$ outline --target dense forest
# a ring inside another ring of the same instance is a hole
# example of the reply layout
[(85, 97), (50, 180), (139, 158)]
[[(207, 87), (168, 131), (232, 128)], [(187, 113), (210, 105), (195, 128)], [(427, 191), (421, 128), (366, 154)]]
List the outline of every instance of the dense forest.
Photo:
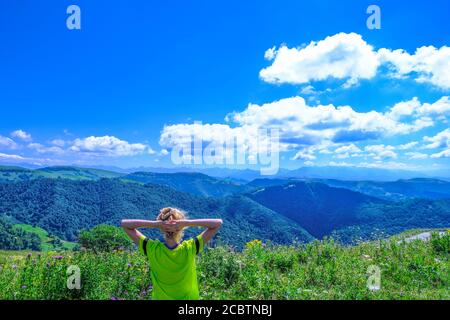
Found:
[(20, 228), (14, 228), (13, 224), (12, 224), (3, 217), (0, 217), (0, 249), (5, 250), (21, 250), (28, 249), (37, 251), (41, 250), (41, 239), (35, 233), (27, 232)]
[[(0, 216), (13, 224), (26, 224), (32, 228), (41, 228), (53, 238), (59, 238), (61, 242), (78, 240), (80, 230), (103, 224), (118, 225), (123, 218), (154, 219), (162, 206), (172, 206), (185, 210), (190, 218), (217, 217), (224, 219), (224, 226), (214, 240), (216, 244), (228, 244), (241, 248), (250, 240), (259, 239), (277, 244), (301, 243), (332, 236), (345, 244), (385, 237), (410, 229), (419, 228), (447, 228), (450, 224), (450, 199), (440, 199), (447, 191), (447, 182), (429, 179), (382, 183), (331, 181), (342, 186), (333, 187), (325, 183), (312, 180), (284, 179), (260, 179), (247, 183), (232, 182), (228, 179), (219, 179), (196, 173), (154, 173), (140, 172), (126, 175), (102, 170), (62, 167), (31, 170), (13, 167), (1, 167), (0, 172)], [(373, 186), (381, 186), (392, 191), (401, 191), (400, 185), (407, 185), (404, 190), (405, 199), (392, 201), (389, 197), (371, 195), (375, 189), (384, 194)], [(4, 223), (3, 230), (9, 240), (13, 231)], [(150, 237), (161, 237), (157, 230), (145, 230)], [(186, 233), (187, 238), (201, 231), (189, 228)], [(421, 198), (416, 195), (430, 195), (431, 199)], [(356, 188), (365, 189), (360, 192), (349, 189)]]
[[(161, 208), (167, 206), (172, 206), (184, 209), (190, 218), (211, 217), (221, 217), (225, 223), (216, 241), (232, 244), (240, 247), (246, 242), (255, 238), (269, 239), (275, 243), (289, 243), (296, 239), (301, 242), (306, 242), (314, 239), (302, 227), (293, 221), (241, 195), (237, 195), (218, 199), (202, 198), (161, 185), (128, 183), (114, 179), (103, 179), (96, 181), (77, 181), (62, 179), (36, 179), (34, 180), (0, 184), (0, 212), (18, 221), (39, 226), (63, 239), (72, 241), (76, 239), (80, 230), (104, 223), (118, 225), (123, 218), (131, 218), (154, 219)], [(193, 234), (196, 230), (188, 230), (187, 236)], [(154, 232), (150, 235), (157, 236)]]

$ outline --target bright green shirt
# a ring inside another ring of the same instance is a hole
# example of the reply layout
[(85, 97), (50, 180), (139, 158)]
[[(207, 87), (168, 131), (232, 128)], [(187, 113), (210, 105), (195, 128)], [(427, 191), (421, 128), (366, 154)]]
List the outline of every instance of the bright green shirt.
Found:
[[(153, 240), (142, 237), (139, 242), (139, 249), (142, 254), (146, 254), (150, 263), (151, 275), (153, 287), (152, 296), (153, 300), (199, 300), (199, 295), (195, 259), (197, 252), (197, 248), (195, 238), (183, 241), (175, 249), (170, 249), (163, 243), (158, 240)], [(201, 235), (198, 235), (198, 253), (203, 252), (203, 239)], [(146, 240), (147, 243), (144, 251), (144, 244)]]

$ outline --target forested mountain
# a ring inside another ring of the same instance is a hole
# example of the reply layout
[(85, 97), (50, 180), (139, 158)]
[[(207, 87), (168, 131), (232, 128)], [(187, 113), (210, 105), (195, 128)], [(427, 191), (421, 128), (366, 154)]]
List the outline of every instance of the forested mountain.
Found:
[(311, 182), (302, 182), (300, 181), (281, 186), (274, 186), (257, 190), (248, 194), (248, 196), (263, 205), (297, 222), (314, 236), (320, 238), (331, 233), (334, 230), (339, 228), (357, 223), (356, 217), (360, 209), (364, 204), (371, 203), (384, 203), (384, 201), (345, 189), (333, 188), (321, 183)]
[(164, 173), (142, 172), (136, 172), (122, 177), (121, 180), (138, 182), (146, 184), (148, 183), (157, 184), (168, 186), (179, 191), (185, 192), (200, 196), (209, 197), (223, 197), (237, 193), (247, 191), (250, 189), (244, 185), (239, 184), (225, 180), (214, 178), (204, 174), (198, 173), (178, 172), (180, 173)]
[(352, 181), (330, 180), (331, 179), (323, 180), (322, 182), (335, 187), (345, 188), (367, 194), (373, 196), (385, 199), (398, 201), (403, 200), (416, 198), (429, 199), (450, 199), (450, 182), (436, 179), (416, 178), (417, 179), (402, 180), (387, 182), (363, 181)]
[(299, 179), (291, 178), (289, 179), (256, 179), (246, 184), (249, 187), (257, 188), (286, 185), (295, 182), (302, 181), (323, 183), (331, 187), (347, 189), (382, 199), (396, 201), (401, 201), (411, 199), (450, 199), (450, 182), (442, 180), (436, 179), (418, 178), (406, 180), (388, 181), (349, 181), (329, 179)]
[(58, 178), (76, 180), (98, 180), (104, 178), (116, 178), (122, 176), (123, 174), (105, 170), (64, 166), (58, 166), (35, 169), (28, 169), (19, 167), (7, 166), (0, 166), (0, 182), (21, 181), (25, 181), (42, 178)]
[[(222, 217), (225, 223), (215, 241), (240, 246), (252, 239), (270, 240), (275, 243), (286, 244), (296, 239), (303, 242), (332, 235), (347, 243), (386, 236), (413, 228), (445, 228), (450, 226), (450, 200), (443, 200), (449, 192), (449, 182), (433, 179), (414, 179), (391, 182), (320, 180), (293, 178), (257, 179), (246, 184), (242, 184), (197, 173), (157, 173), (139, 172), (126, 175), (103, 170), (68, 167), (54, 167), (32, 170), (15, 167), (0, 167), (0, 217), (6, 217), (16, 223), (22, 223), (43, 228), (52, 235), (71, 241), (75, 241), (80, 230), (104, 223), (116, 225), (124, 218), (137, 218), (154, 219), (161, 207), (172, 206), (186, 210), (191, 218), (210, 217)], [(198, 230), (188, 230), (186, 236), (192, 236)], [(159, 237), (159, 231), (152, 231), (149, 236)]]
[(53, 234), (67, 240), (75, 240), (79, 231), (84, 228), (89, 228), (102, 223), (118, 225), (122, 218), (137, 218), (154, 219), (161, 208), (167, 206), (173, 206), (186, 210), (190, 218), (211, 217), (221, 217), (225, 222), (217, 241), (242, 246), (245, 242), (256, 238), (273, 241), (275, 243), (291, 243), (294, 238), (304, 242), (313, 238), (296, 223), (281, 215), (266, 208), (243, 196), (235, 196), (219, 199), (202, 198), (164, 186), (151, 184), (145, 185), (120, 181), (116, 179), (103, 179), (96, 181), (77, 181), (61, 179), (36, 179), (34, 180), (0, 184), (0, 213), (25, 223), (41, 227)]
[(23, 249), (40, 250), (41, 248), (41, 241), (38, 235), (31, 233), (19, 228), (15, 228), (5, 217), (0, 216), (0, 250), (25, 250)]
[(338, 236), (344, 243), (352, 243), (357, 240), (369, 240), (391, 235), (410, 229), (421, 228), (445, 228), (450, 226), (450, 200), (409, 200), (400, 202), (386, 201), (349, 190), (330, 187), (324, 184), (315, 182), (291, 182), (285, 185), (262, 188), (247, 195), (263, 205), (296, 221), (310, 233), (314, 236), (319, 238), (332, 235)]
[(383, 238), (412, 229), (444, 228), (448, 229), (450, 225), (450, 199), (433, 201), (424, 199), (416, 199), (400, 202), (393, 202), (385, 204), (370, 204), (363, 206), (356, 216), (357, 224), (339, 229), (333, 232), (333, 236), (339, 239), (344, 243), (354, 244), (358, 242)]

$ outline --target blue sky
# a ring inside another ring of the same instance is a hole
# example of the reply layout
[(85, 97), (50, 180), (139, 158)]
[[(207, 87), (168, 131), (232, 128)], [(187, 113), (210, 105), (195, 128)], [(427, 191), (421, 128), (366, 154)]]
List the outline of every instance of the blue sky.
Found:
[[(163, 3), (152, 1), (23, 1), (0, 2), (0, 163), (55, 165), (61, 164), (135, 166), (174, 166), (171, 151), (178, 144), (186, 144), (186, 137), (199, 135), (208, 142), (220, 142), (223, 136), (238, 135), (245, 138), (249, 156), (259, 157), (254, 147), (257, 129), (278, 129), (280, 136), (279, 150), (281, 167), (291, 168), (326, 165), (376, 167), (415, 170), (444, 169), (450, 167), (450, 103), (448, 99), (450, 92), (450, 3), (444, 1), (380, 1), (167, 1)], [(372, 3), (381, 8), (381, 30), (368, 30), (366, 9)], [(81, 30), (68, 30), (66, 9), (73, 3), (81, 8)]]

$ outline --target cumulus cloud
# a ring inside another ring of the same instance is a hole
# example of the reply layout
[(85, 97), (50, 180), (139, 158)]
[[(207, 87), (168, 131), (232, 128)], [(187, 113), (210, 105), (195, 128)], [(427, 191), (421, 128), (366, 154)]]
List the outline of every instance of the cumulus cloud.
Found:
[(4, 136), (0, 135), (0, 148), (13, 149), (19, 148), (16, 142), (9, 138)]
[(55, 154), (60, 155), (64, 153), (64, 150), (60, 147), (56, 146), (52, 146), (48, 147), (43, 145), (39, 143), (29, 143), (27, 147), (39, 153), (44, 153)]
[(365, 147), (364, 150), (369, 153), (367, 154), (371, 157), (376, 160), (393, 159), (397, 158), (397, 154), (395, 152), (395, 147), (389, 145), (385, 145), (381, 144), (379, 145), (370, 145)]
[(444, 46), (439, 49), (433, 46), (424, 46), (417, 49), (416, 50), (415, 54), (410, 54), (402, 49), (392, 50), (383, 48), (378, 51), (378, 54), (380, 62), (389, 64), (395, 76), (401, 77), (415, 73), (416, 81), (428, 83), (443, 89), (450, 89), (450, 47)]
[(307, 83), (311, 81), (324, 80), (331, 77), (338, 79), (349, 79), (349, 83), (354, 83), (361, 79), (369, 79), (375, 76), (379, 63), (377, 55), (372, 46), (362, 39), (361, 35), (354, 33), (340, 33), (317, 42), (313, 41), (305, 47), (301, 48), (289, 48), (284, 45), (278, 48), (274, 47), (266, 51), (265, 56), (267, 60), (273, 60), (272, 65), (260, 71), (260, 77), (265, 81), (271, 83), (285, 83), (298, 84)]
[(408, 150), (412, 148), (413, 148), (419, 144), (419, 142), (415, 141), (414, 141), (404, 144), (398, 146), (397, 149), (402, 150)]
[[(369, 147), (363, 151), (354, 143), (364, 143), (398, 135), (405, 135), (416, 132), (434, 124), (421, 115), (426, 114), (422, 110), (425, 105), (430, 106), (435, 104), (417, 104), (417, 111), (406, 113), (411, 116), (407, 119), (402, 116), (398, 104), (384, 112), (373, 111), (361, 112), (356, 111), (350, 106), (319, 105), (311, 106), (301, 97), (296, 96), (260, 105), (250, 104), (243, 111), (230, 113), (225, 118), (225, 123), (207, 124), (200, 123), (167, 125), (162, 130), (159, 142), (162, 148), (170, 149), (176, 146), (186, 146), (190, 147), (194, 138), (202, 141), (195, 148), (202, 149), (205, 143), (225, 144), (227, 137), (240, 137), (243, 149), (251, 154), (258, 154), (258, 131), (262, 128), (269, 130), (276, 128), (279, 132), (279, 151), (295, 151), (295, 155), (290, 159), (310, 161), (315, 160), (318, 154), (332, 154), (338, 158), (360, 157), (369, 156), (376, 160), (397, 158), (397, 154), (392, 146), (381, 145)], [(414, 142), (399, 146), (400, 151), (413, 148), (418, 142)]]
[(428, 144), (424, 147), (427, 149), (443, 149), (442, 151), (435, 153), (431, 155), (431, 158), (449, 158), (450, 156), (450, 129), (445, 129), (447, 130), (442, 131), (434, 136), (432, 137), (427, 137), (429, 136), (424, 137), (424, 141), (428, 142)]
[(376, 76), (382, 65), (387, 66), (389, 76), (400, 78), (405, 77), (413, 77), (417, 82), (428, 83), (445, 90), (450, 89), (450, 47), (445, 46), (438, 48), (431, 46), (424, 46), (416, 49), (415, 54), (410, 54), (403, 49), (392, 50), (387, 48), (381, 48), (377, 50), (363, 39), (361, 35), (354, 33), (340, 33), (318, 41), (313, 41), (304, 47), (289, 48), (285, 45), (268, 49), (264, 55), (267, 60), (272, 61), (271, 65), (260, 71), (260, 78), (267, 82), (272, 83), (305, 84), (314, 81), (326, 80), (330, 78), (347, 80), (343, 87), (348, 87), (355, 84), (362, 79), (371, 79)]
[(18, 130), (16, 130), (11, 133), (11, 137), (19, 139), (25, 141), (31, 141), (32, 139), (31, 135), (28, 133), (20, 129)]
[(143, 153), (150, 148), (147, 145), (139, 143), (130, 143), (126, 141), (117, 138), (113, 136), (103, 136), (101, 137), (91, 136), (83, 139), (78, 138), (73, 141), (71, 147), (68, 149), (73, 152), (79, 152), (92, 155), (110, 156), (114, 157), (119, 156), (131, 156)]
[(281, 142), (296, 144), (310, 145), (317, 144), (324, 140), (330, 140), (336, 143), (342, 143), (375, 139), (387, 135), (405, 134), (418, 131), (430, 124), (415, 121), (411, 124), (397, 121), (385, 114), (376, 111), (362, 112), (357, 112), (350, 106), (341, 106), (327, 105), (309, 106), (302, 97), (292, 97), (261, 105), (250, 104), (244, 112), (234, 113), (227, 117), (243, 127), (255, 126), (265, 128), (278, 127), (281, 132)]
[(409, 159), (427, 159), (428, 157), (428, 155), (424, 153), (416, 152), (408, 152), (404, 154), (409, 157), (411, 158)]
[(337, 148), (334, 150), (334, 154), (335, 152), (337, 158), (344, 159), (351, 157), (354, 157), (361, 156), (361, 154), (362, 150), (354, 144), (348, 144), (350, 145), (345, 145)]
[(395, 120), (399, 120), (407, 118), (412, 117), (418, 118), (425, 122), (433, 123), (433, 120), (430, 118), (441, 119), (450, 116), (450, 100), (448, 96), (443, 96), (438, 100), (433, 103), (421, 103), (417, 97), (415, 97), (408, 101), (403, 101), (398, 103), (393, 106), (387, 114), (389, 117)]
[(64, 147), (66, 145), (66, 141), (61, 139), (55, 139), (51, 141), (51, 144), (59, 147)]
[(450, 129), (447, 129), (443, 131), (432, 137), (425, 136), (423, 140), (429, 143), (425, 146), (426, 149), (430, 149), (443, 148), (450, 147)]
[(13, 155), (9, 154), (0, 153), (0, 159), (4, 160), (8, 160), (21, 161), (26, 159), (21, 156), (17, 155)]
[(307, 148), (308, 149), (301, 150), (296, 153), (292, 158), (292, 160), (306, 160), (306, 162), (311, 162), (311, 161), (316, 159), (317, 158), (314, 154), (314, 150)]

